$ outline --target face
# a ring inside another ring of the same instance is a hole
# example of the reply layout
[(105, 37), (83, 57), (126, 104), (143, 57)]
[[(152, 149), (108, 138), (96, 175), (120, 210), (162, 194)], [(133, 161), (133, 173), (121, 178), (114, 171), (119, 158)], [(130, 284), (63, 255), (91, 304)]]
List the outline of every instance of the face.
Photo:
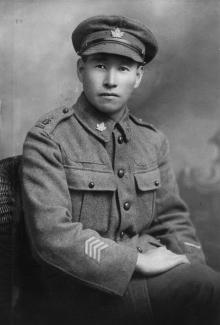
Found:
[(134, 89), (138, 87), (142, 78), (143, 72), (143, 67), (138, 65), (136, 62), (131, 59), (122, 56), (102, 53), (104, 54), (96, 54), (88, 56), (85, 62), (81, 59), (78, 62), (78, 76), (83, 85), (84, 93), (91, 104), (100, 111), (109, 115), (114, 119), (118, 119), (123, 114), (126, 103), (130, 97)]

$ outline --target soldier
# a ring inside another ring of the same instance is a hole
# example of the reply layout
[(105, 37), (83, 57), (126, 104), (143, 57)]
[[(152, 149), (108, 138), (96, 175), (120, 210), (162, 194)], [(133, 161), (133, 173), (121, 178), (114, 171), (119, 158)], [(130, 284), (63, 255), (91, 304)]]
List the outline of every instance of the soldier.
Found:
[(73, 31), (72, 38), (74, 48), (80, 57), (77, 64), (78, 77), (83, 86), (83, 91), (77, 102), (71, 107), (58, 108), (40, 119), (28, 134), (24, 144), (22, 173), (24, 210), (26, 223), (33, 254), (42, 266), (48, 297), (48, 310), (46, 324), (169, 324), (217, 324), (217, 313), (220, 296), (220, 276), (206, 265), (202, 249), (189, 218), (186, 206), (179, 196), (174, 174), (170, 162), (168, 140), (159, 130), (130, 114), (127, 106), (127, 102), (135, 88), (139, 87), (144, 71), (144, 65), (150, 62), (156, 55), (158, 46), (154, 36), (146, 26), (137, 21), (122, 16), (95, 16), (84, 21)]

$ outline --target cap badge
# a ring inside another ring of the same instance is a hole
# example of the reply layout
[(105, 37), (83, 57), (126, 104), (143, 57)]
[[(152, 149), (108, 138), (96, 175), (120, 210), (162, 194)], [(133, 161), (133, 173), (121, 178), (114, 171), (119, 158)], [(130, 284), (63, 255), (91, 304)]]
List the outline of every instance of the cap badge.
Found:
[(103, 121), (102, 123), (98, 124), (97, 123), (96, 130), (97, 130), (101, 132), (104, 132), (102, 131), (106, 130), (106, 127)]
[(111, 33), (112, 37), (117, 38), (122, 38), (124, 34), (124, 32), (122, 32), (119, 28), (115, 28), (115, 30), (111, 30)]

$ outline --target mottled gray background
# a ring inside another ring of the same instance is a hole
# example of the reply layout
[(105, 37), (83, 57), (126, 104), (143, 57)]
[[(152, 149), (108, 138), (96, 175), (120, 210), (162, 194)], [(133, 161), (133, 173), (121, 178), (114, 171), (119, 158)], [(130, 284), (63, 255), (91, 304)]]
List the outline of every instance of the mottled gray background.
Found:
[(12, 1), (0, 0), (0, 159), (12, 155), (20, 153), (26, 132), (42, 114), (61, 104), (70, 104), (74, 102), (81, 91), (81, 86), (76, 77), (76, 69), (75, 65), (77, 58), (73, 51), (71, 43), (71, 32), (81, 20), (95, 14), (122, 14), (141, 20), (153, 30), (159, 43), (160, 50), (155, 60), (148, 66), (141, 86), (134, 94), (130, 102), (131, 109), (139, 116), (153, 123), (166, 133), (171, 143), (171, 152), (182, 192), (193, 211), (193, 219), (196, 224), (211, 265), (220, 268), (220, 238), (220, 133), (220, 97), (219, 93), (220, 77), (220, 1), (216, 0), (102, 0), (43, 0)]

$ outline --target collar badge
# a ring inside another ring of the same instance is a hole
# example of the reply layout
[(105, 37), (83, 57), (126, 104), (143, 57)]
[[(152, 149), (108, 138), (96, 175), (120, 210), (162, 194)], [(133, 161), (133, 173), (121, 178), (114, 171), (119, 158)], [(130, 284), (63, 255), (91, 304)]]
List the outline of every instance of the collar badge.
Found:
[(115, 28), (115, 30), (111, 30), (111, 33), (112, 37), (117, 38), (122, 38), (124, 34), (124, 32), (122, 32), (119, 28)]
[(96, 130), (97, 130), (101, 132), (104, 132), (102, 131), (106, 130), (106, 127), (103, 121), (102, 123), (98, 124), (97, 123)]

